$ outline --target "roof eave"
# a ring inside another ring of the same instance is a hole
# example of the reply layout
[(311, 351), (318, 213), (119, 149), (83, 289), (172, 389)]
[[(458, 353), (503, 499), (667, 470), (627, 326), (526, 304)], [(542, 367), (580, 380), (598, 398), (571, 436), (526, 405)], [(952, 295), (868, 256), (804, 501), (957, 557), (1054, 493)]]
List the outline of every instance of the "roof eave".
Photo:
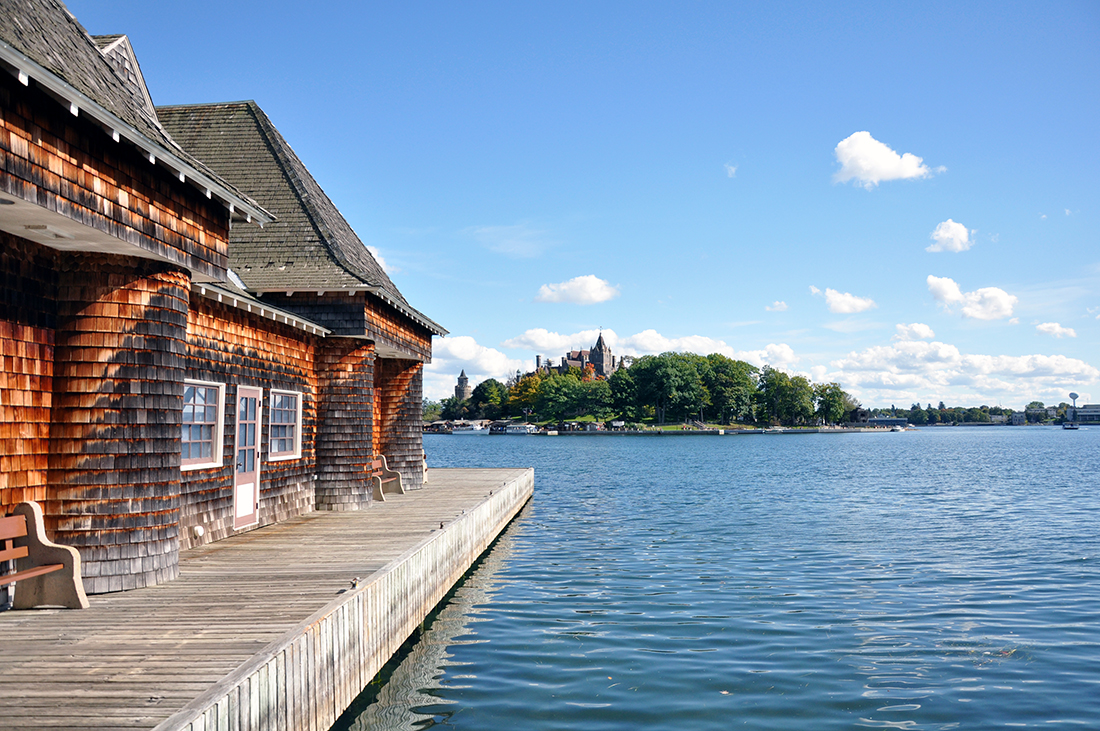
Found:
[(102, 128), (117, 142), (124, 138), (141, 151), (151, 164), (159, 163), (175, 174), (181, 182), (187, 182), (202, 191), (209, 198), (218, 200), (226, 206), (231, 217), (262, 226), (275, 220), (274, 216), (263, 208), (228, 189), (224, 183), (202, 172), (168, 148), (153, 140), (56, 75), (0, 39), (0, 62), (26, 87), (32, 77), (40, 87), (52, 96), (69, 105), (69, 111), (75, 116), (83, 114)]
[(235, 293), (227, 288), (212, 284), (192, 283), (192, 291), (209, 299), (252, 314), (285, 324), (295, 328), (321, 337), (325, 337), (331, 334), (331, 330), (292, 313)]
[(371, 285), (364, 284), (360, 286), (323, 288), (297, 287), (292, 286), (277, 288), (268, 287), (249, 291), (259, 296), (270, 293), (284, 294), (288, 296), (298, 292), (315, 294), (319, 296), (336, 293), (352, 296), (362, 293), (375, 295), (384, 301), (388, 305), (427, 329), (434, 335), (445, 336), (449, 334), (447, 330), (418, 311), (396, 300), (388, 294), (384, 288)]
[(370, 286), (366, 290), (383, 300), (387, 304), (416, 322), (427, 329), (435, 335), (446, 336), (448, 331), (416, 310), (397, 301), (391, 297), (383, 288)]

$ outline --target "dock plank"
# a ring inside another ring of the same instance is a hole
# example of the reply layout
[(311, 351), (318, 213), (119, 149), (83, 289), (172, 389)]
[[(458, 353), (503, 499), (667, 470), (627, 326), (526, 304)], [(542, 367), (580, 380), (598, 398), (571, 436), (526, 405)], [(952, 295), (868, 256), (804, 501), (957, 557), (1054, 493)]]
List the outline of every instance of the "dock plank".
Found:
[[(390, 496), (365, 511), (316, 512), (181, 553), (179, 579), (159, 586), (89, 598), (91, 607), (81, 611), (41, 610), (0, 612), (0, 728), (148, 729), (205, 727), (203, 718), (193, 725), (183, 717), (206, 697), (219, 696), (205, 713), (211, 718), (239, 717), (240, 728), (315, 728), (323, 731), (370, 679), (365, 671), (386, 660), (418, 623), (408, 619), (417, 602), (434, 604), (469, 566), (422, 567), (445, 586), (418, 587), (426, 581), (409, 573), (422, 564), (417, 550), (460, 526), (465, 538), (471, 529), (464, 517), (476, 509), (488, 532), (503, 529), (492, 518), (502, 511), (502, 487), (532, 482), (530, 469), (433, 470), (425, 489)], [(393, 593), (399, 574), (417, 597)], [(506, 517), (510, 519), (530, 495), (531, 488)]]

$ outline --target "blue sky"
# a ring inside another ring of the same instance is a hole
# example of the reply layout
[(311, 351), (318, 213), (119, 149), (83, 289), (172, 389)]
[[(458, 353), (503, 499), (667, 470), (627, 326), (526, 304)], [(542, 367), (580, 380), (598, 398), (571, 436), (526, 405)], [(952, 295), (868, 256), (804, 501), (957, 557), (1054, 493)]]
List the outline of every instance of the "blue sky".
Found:
[(1072, 3), (317, 3), (183, 2), (81, 1), (68, 7), (92, 34), (128, 33), (156, 104), (257, 100), (412, 304), (452, 332), (437, 343), (424, 383), (428, 397), (447, 397), (461, 368), (476, 382), (532, 368), (536, 352), (557, 360), (566, 349), (590, 347), (601, 327), (616, 353), (718, 352), (840, 384), (871, 407), (945, 401), (951, 405), (1057, 403), (1074, 391), (1100, 402), (1100, 3)]

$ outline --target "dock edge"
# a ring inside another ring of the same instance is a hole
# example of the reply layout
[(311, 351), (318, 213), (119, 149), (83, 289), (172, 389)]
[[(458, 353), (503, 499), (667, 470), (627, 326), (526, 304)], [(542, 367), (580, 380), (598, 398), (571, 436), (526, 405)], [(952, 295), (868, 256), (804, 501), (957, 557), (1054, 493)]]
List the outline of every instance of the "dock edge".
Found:
[(327, 731), (435, 607), (534, 495), (534, 470), (529, 468), (492, 491), (491, 495), (370, 576), (360, 586), (341, 595), (154, 728), (159, 731)]

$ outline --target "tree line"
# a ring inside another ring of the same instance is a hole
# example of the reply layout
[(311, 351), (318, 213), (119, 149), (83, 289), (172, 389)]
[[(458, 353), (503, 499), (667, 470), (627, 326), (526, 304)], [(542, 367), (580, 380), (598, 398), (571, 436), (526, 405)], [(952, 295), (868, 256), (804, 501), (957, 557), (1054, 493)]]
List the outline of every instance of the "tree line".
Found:
[(629, 423), (680, 423), (685, 422), (799, 425), (844, 422), (859, 403), (836, 383), (815, 384), (803, 376), (793, 376), (766, 365), (761, 368), (720, 354), (667, 353), (637, 357), (629, 367), (616, 370), (607, 380), (595, 377), (593, 369), (572, 368), (566, 373), (539, 371), (517, 375), (506, 383), (491, 378), (478, 384), (468, 400), (449, 398), (439, 402), (425, 402), (425, 420), (496, 419), (521, 416), (539, 422), (589, 418), (601, 421), (620, 419)]
[[(930, 402), (923, 408), (920, 403), (914, 403), (908, 408), (877, 408), (871, 411), (871, 415), (904, 418), (911, 424), (920, 425), (975, 423), (989, 423), (999, 421), (998, 416), (1008, 420), (1016, 410), (1006, 407), (982, 405), (975, 407), (949, 407), (942, 400), (935, 408)], [(1051, 407), (1053, 413), (1048, 412), (1048, 408), (1042, 402), (1032, 401), (1024, 408), (1027, 423), (1055, 422), (1059, 423), (1065, 420), (1070, 404), (1064, 402), (1055, 407)]]

